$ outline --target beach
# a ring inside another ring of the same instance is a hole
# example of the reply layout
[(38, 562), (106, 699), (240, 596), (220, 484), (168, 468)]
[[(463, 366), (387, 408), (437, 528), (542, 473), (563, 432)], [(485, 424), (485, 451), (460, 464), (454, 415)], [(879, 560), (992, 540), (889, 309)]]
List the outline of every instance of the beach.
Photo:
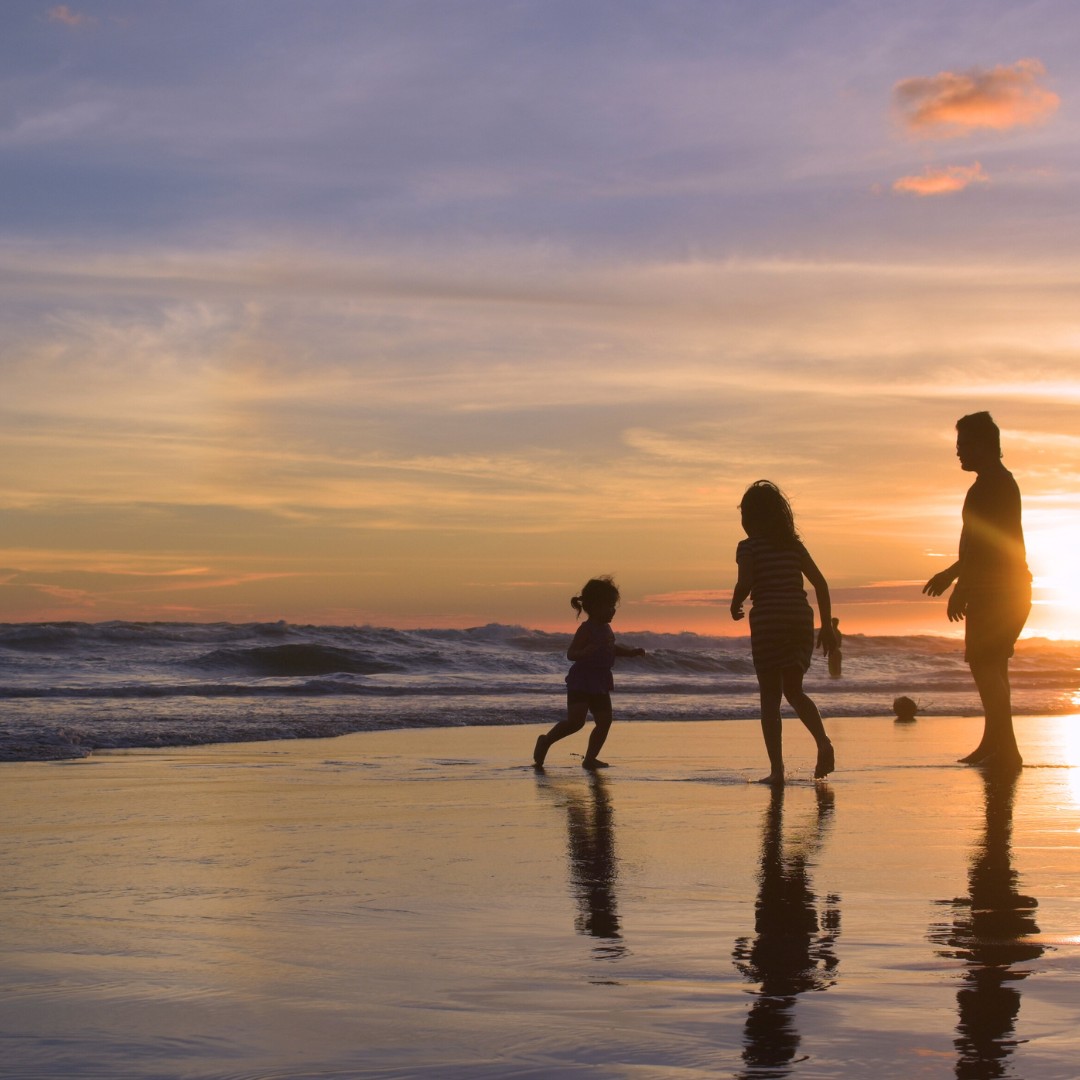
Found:
[(829, 719), (838, 768), (827, 784), (812, 782), (813, 743), (795, 720), (784, 721), (789, 784), (779, 790), (749, 782), (766, 772), (758, 725), (752, 721), (616, 723), (604, 754), (613, 767), (593, 775), (580, 768), (584, 733), (557, 745), (539, 774), (529, 764), (538, 725), (363, 732), (334, 738), (95, 753), (83, 760), (2, 764), (1, 1006), (4, 1077), (214, 1078), (497, 1077), (1013, 1077), (1035, 1080), (1076, 1078), (1075, 995), (1080, 963), (1080, 717), (1024, 716), (1015, 723), (1026, 766), (1013, 783), (953, 763), (976, 742), (980, 720), (938, 716), (903, 725), (881, 717)]

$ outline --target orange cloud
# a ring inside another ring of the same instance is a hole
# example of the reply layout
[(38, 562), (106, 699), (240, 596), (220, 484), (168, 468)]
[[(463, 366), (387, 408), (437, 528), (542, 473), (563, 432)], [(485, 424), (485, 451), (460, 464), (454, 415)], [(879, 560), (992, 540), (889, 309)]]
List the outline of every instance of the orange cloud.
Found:
[(49, 21), (61, 23), (72, 28), (77, 28), (89, 25), (96, 21), (93, 17), (74, 11), (66, 4), (61, 4), (50, 9), (48, 15)]
[(977, 129), (1006, 130), (1045, 121), (1060, 105), (1060, 97), (1039, 83), (1046, 70), (1040, 60), (1022, 59), (1012, 65), (1001, 65), (989, 70), (976, 68), (963, 72), (942, 72), (932, 77), (919, 77), (903, 80), (894, 86), (894, 100), (901, 119), (908, 131), (917, 136), (928, 138), (949, 138), (965, 135)]
[(982, 168), (981, 163), (976, 162), (969, 166), (952, 166), (941, 168), (928, 167), (923, 174), (903, 177), (895, 181), (892, 186), (894, 191), (904, 194), (910, 194), (920, 197), (935, 196), (955, 193), (963, 190), (973, 183), (988, 183), (989, 178)]
[(711, 606), (725, 604), (731, 600), (732, 589), (698, 589), (696, 590), (685, 590), (659, 594), (647, 595), (639, 602), (646, 605), (673, 606)]

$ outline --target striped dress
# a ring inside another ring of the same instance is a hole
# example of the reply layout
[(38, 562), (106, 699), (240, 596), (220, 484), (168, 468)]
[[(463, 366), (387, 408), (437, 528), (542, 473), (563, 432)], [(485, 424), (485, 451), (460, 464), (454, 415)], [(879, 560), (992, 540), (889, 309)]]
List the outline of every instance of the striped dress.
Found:
[(762, 671), (798, 667), (804, 672), (809, 669), (814, 643), (814, 614), (805, 594), (801, 564), (807, 553), (801, 542), (791, 548), (780, 548), (764, 537), (749, 537), (738, 544), (736, 558), (741, 572), (749, 570), (752, 606), (750, 611), (751, 647), (755, 670)]

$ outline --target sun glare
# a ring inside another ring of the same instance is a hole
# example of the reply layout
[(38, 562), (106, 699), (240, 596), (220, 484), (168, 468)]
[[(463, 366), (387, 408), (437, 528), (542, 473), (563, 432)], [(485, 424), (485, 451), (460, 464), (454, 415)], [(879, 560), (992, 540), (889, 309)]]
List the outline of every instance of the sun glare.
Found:
[(1080, 715), (1071, 715), (1057, 718), (1058, 737), (1057, 758), (1066, 766), (1069, 792), (1074, 805), (1080, 808)]
[[(1032, 570), (1034, 607), (1029, 622), (1029, 634), (1057, 638), (1080, 640), (1080, 544), (1080, 522), (1075, 514), (1070, 513), (1066, 522), (1041, 526), (1037, 523), (1025, 530), (1029, 564)], [(1058, 522), (1066, 515), (1054, 514)]]

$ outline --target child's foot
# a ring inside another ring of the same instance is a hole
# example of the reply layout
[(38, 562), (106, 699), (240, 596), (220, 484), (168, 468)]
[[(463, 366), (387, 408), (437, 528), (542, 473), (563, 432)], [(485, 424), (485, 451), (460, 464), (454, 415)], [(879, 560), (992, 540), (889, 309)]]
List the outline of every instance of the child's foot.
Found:
[(819, 747), (817, 760), (814, 775), (814, 779), (823, 779), (835, 769), (834, 751), (831, 742), (827, 741), (823, 746)]
[(785, 776), (783, 770), (771, 773), (757, 782), (763, 784), (767, 784), (777, 786), (781, 786), (785, 784)]
[(582, 766), (584, 769), (591, 770), (606, 768), (610, 767), (608, 763), (596, 758), (585, 758), (582, 762)]
[(534, 749), (533, 760), (536, 767), (542, 769), (546, 756), (550, 744), (547, 735), (540, 735), (537, 739)]

